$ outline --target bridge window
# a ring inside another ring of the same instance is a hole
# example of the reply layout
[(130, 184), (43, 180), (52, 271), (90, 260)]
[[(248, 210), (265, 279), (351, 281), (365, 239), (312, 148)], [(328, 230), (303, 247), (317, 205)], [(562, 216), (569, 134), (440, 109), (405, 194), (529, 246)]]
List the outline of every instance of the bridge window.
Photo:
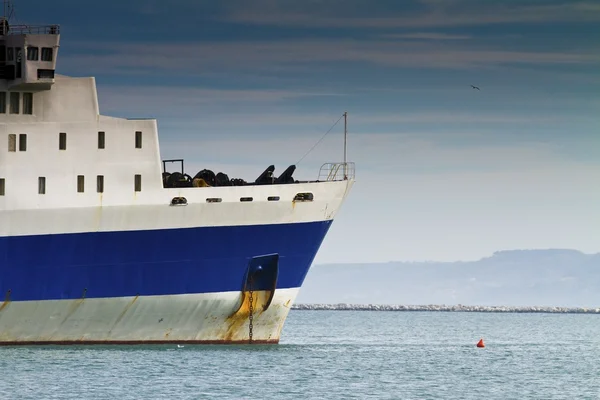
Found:
[(18, 92), (11, 92), (10, 95), (10, 113), (13, 114), (19, 114), (20, 107), (20, 93)]
[(105, 132), (101, 131), (99, 132), (98, 133), (98, 149), (104, 149), (105, 147)]
[(27, 93), (23, 93), (23, 114), (25, 114), (29, 115), (33, 114), (33, 93), (29, 93), (25, 92)]
[(142, 147), (142, 132), (140, 131), (136, 131), (135, 134), (135, 148), (141, 149)]
[(6, 112), (6, 92), (0, 92), (0, 114), (5, 114)]
[(8, 47), (7, 50), (7, 61), (14, 61), (14, 48), (12, 47)]
[(27, 149), (27, 134), (19, 134), (19, 151), (26, 151)]
[(39, 57), (39, 48), (37, 47), (29, 47), (31, 46), (27, 47), (27, 60), (34, 61), (38, 61)]
[(23, 58), (22, 52), (22, 48), (18, 47), (15, 47), (15, 59), (16, 63), (15, 70), (15, 78), (17, 78), (18, 79), (22, 77), (22, 67), (23, 63), (22, 56)]
[(38, 79), (54, 79), (55, 77), (55, 70), (51, 69), (38, 69), (37, 72)]
[(134, 178), (134, 186), (135, 192), (141, 192), (142, 179), (141, 175), (137, 174)]
[(0, 196), (4, 196), (5, 194), (5, 178), (0, 178)]
[(98, 175), (97, 178), (97, 192), (99, 193), (103, 193), (104, 191), (104, 176), (102, 175)]
[(67, 137), (66, 132), (60, 132), (59, 135), (59, 150), (66, 150), (67, 144)]
[(43, 47), (41, 51), (41, 61), (46, 61), (50, 62), (53, 61), (53, 48), (45, 47)]
[(11, 152), (16, 152), (16, 134), (9, 134), (8, 137), (8, 151)]
[(84, 192), (85, 184), (85, 179), (83, 175), (78, 175), (77, 178), (77, 191), (78, 193), (82, 193)]
[(46, 192), (46, 178), (44, 177), (39, 177), (38, 180), (38, 193), (41, 194), (45, 194)]

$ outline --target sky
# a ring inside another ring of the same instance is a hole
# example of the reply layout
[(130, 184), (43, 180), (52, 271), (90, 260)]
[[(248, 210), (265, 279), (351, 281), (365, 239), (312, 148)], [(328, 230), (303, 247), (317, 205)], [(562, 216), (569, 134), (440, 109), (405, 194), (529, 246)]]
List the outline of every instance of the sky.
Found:
[(271, 163), (279, 172), (302, 159), (294, 176), (298, 179), (316, 179), (321, 163), (342, 160), (343, 124), (339, 123), (311, 153), (303, 157), (346, 110), (348, 114), (348, 160), (356, 163), (356, 183), (317, 255), (316, 263), (477, 260), (498, 250), (564, 248), (600, 253), (600, 2), (588, 0), (404, 0), (304, 0), (298, 3), (286, 0), (170, 0), (105, 0), (101, 2), (16, 0), (16, 22), (62, 25), (57, 72), (73, 76), (96, 76), (101, 114), (133, 118), (158, 118), (162, 158), (185, 158), (189, 175), (206, 168), (252, 181)]

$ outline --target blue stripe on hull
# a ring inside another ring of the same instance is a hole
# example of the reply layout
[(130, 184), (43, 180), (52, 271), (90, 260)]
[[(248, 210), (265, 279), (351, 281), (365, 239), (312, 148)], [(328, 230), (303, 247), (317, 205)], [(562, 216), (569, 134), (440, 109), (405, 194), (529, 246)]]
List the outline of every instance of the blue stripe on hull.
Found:
[(15, 301), (81, 298), (86, 288), (85, 298), (90, 298), (240, 291), (250, 257), (277, 252), (280, 256), (277, 288), (300, 287), (332, 221), (321, 221), (308, 223), (215, 227), (138, 231), (105, 232), (27, 236), (0, 237), (0, 294), (2, 298), (10, 289), (10, 300)]

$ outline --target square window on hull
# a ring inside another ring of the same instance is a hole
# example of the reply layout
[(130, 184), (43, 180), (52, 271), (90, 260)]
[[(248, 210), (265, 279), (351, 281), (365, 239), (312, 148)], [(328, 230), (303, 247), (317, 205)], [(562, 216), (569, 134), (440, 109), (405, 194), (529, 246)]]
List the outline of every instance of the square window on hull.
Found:
[(38, 180), (38, 193), (41, 194), (45, 194), (46, 192), (46, 178), (44, 177), (39, 177)]
[(59, 150), (66, 150), (67, 144), (67, 137), (66, 132), (60, 132), (59, 135)]
[(34, 114), (33, 113), (33, 93), (23, 93), (23, 114), (30, 115)]
[(19, 114), (20, 110), (20, 93), (18, 92), (11, 92), (10, 95), (10, 113), (13, 114)]
[(0, 92), (0, 114), (4, 114), (6, 113), (7, 97), (7, 93), (5, 92)]
[(19, 134), (19, 151), (26, 151), (27, 149), (27, 134)]
[(8, 137), (8, 151), (11, 152), (16, 152), (16, 134), (9, 134)]

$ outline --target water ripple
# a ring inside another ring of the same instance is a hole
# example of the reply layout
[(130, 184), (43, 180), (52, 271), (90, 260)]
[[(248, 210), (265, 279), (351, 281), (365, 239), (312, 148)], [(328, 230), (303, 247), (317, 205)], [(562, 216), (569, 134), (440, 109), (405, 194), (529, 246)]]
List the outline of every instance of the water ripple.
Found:
[[(10, 347), (0, 349), (0, 367), (3, 372), (0, 387), (3, 398), (18, 399), (197, 399), (208, 398), (231, 399), (259, 398), (264, 399), (503, 399), (545, 398), (560, 399), (595, 398), (600, 397), (600, 319), (594, 315), (491, 314), (430, 312), (388, 313), (361, 311), (292, 311), (283, 332), (282, 343), (276, 346), (176, 346)], [(486, 343), (486, 349), (476, 349), (475, 344), (482, 336)]]

